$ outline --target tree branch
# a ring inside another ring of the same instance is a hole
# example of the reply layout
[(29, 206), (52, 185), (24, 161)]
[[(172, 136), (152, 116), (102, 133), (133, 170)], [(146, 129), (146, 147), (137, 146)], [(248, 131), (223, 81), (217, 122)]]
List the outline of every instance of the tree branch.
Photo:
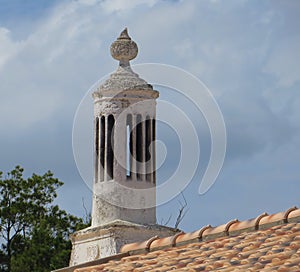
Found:
[(178, 216), (177, 217), (176, 222), (174, 227), (177, 231), (179, 225), (182, 221), (189, 209), (185, 210), (187, 206), (187, 202), (185, 198), (183, 193), (181, 191), (182, 198), (183, 196), (184, 204), (179, 200), (179, 203), (181, 207), (180, 207)]

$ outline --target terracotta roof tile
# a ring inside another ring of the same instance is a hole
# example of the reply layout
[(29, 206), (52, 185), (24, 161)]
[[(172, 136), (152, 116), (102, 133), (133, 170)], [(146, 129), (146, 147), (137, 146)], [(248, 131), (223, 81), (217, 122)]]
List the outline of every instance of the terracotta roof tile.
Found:
[(76, 269), (75, 272), (124, 271), (153, 271), (218, 271), (222, 272), (229, 271), (261, 271), (265, 272), (270, 271), (300, 271), (300, 210), (294, 207), (284, 212), (271, 215), (263, 214), (253, 219), (241, 222), (233, 220), (223, 225), (215, 227), (208, 226), (191, 233), (181, 233), (174, 236), (161, 239), (157, 237), (138, 243), (125, 245), (120, 251), (129, 254), (129, 256), (120, 255), (117, 259), (111, 258), (108, 262), (92, 267)]
[(289, 216), (288, 217), (288, 221), (290, 221), (294, 218), (296, 217), (300, 217), (300, 209), (296, 209), (296, 210), (290, 212)]

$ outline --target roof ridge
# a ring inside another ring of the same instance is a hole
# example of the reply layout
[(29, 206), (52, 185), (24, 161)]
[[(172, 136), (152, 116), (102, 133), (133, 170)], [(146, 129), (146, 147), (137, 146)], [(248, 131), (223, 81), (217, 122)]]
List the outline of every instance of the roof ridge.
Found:
[(230, 220), (228, 223), (214, 227), (210, 225), (205, 226), (193, 232), (185, 233), (184, 232), (178, 233), (173, 236), (162, 238), (156, 236), (142, 242), (126, 244), (121, 248), (120, 253), (130, 253), (130, 255), (157, 250), (167, 247), (173, 247), (194, 242), (195, 240), (202, 241), (212, 240), (220, 237), (235, 236), (244, 232), (255, 231), (271, 228), (271, 227), (292, 222), (299, 217), (300, 220), (300, 210), (295, 206), (285, 211), (269, 215), (266, 212), (250, 220), (239, 221), (238, 219)]

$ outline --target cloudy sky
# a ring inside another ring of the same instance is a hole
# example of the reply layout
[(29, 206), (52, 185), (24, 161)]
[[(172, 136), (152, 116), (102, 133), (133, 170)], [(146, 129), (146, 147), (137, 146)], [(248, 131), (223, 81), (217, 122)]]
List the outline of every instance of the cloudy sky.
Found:
[[(201, 113), (195, 115), (189, 105), (181, 104), (197, 129), (203, 153), (195, 176), (184, 191), (189, 210), (180, 227), (186, 231), (191, 231), (207, 224), (218, 225), (235, 218), (242, 220), (254, 217), (265, 211), (271, 213), (282, 211), (299, 203), (300, 173), (300, 35), (300, 2), (296, 0), (235, 0), (180, 1), (136, 0), (132, 1), (114, 0), (82, 0), (74, 1), (40, 0), (0, 0), (0, 122), (1, 126), (0, 141), (0, 170), (6, 172), (18, 165), (24, 166), (27, 176), (34, 172), (42, 174), (49, 169), (65, 183), (59, 194), (58, 203), (65, 209), (80, 216), (84, 216), (83, 199), (88, 210), (91, 205), (91, 191), (80, 176), (73, 157), (72, 144), (72, 129), (75, 112), (81, 100), (92, 85), (100, 78), (112, 72), (118, 64), (109, 55), (109, 47), (125, 26), (129, 28), (129, 33), (139, 46), (139, 54), (134, 63), (160, 63), (174, 65), (191, 73), (203, 81), (216, 99), (223, 114), (227, 132), (227, 151), (224, 165), (216, 182), (205, 195), (198, 195), (198, 188), (209, 158), (209, 139)], [(174, 170), (179, 161), (180, 147), (173, 132), (158, 124), (158, 138), (165, 142), (169, 152), (165, 163), (158, 173), (158, 178), (162, 180)], [(157, 222), (164, 222), (172, 215), (169, 225), (173, 225), (182, 200), (180, 196), (158, 208)], [(181, 99), (163, 87), (160, 98), (176, 104)]]

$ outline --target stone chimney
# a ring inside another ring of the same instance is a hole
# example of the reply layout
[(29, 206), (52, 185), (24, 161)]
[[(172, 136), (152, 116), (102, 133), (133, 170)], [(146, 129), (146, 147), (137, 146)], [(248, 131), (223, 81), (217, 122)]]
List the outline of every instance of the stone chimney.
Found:
[(138, 76), (130, 67), (130, 61), (136, 57), (138, 52), (137, 44), (130, 39), (126, 28), (111, 46), (110, 51), (113, 58), (119, 61), (119, 65), (117, 69), (103, 84), (99, 86), (93, 94), (94, 102), (94, 179), (92, 217), (92, 227), (74, 233), (71, 237), (73, 247), (69, 266), (80, 264), (116, 254), (124, 244), (143, 241), (155, 236), (164, 237), (175, 234), (176, 230), (156, 224), (156, 182), (155, 161), (156, 99), (159, 95), (159, 91), (153, 90), (152, 86)]
[[(94, 100), (95, 140), (95, 172), (93, 208), (92, 217), (92, 226), (97, 226), (117, 220), (122, 220), (142, 224), (156, 224), (155, 201), (155, 147), (151, 144), (155, 139), (155, 119), (156, 99), (160, 94), (149, 84), (132, 71), (129, 61), (137, 57), (138, 49), (136, 44), (128, 35), (126, 28), (111, 46), (111, 56), (119, 61), (119, 66), (116, 72), (111, 75), (109, 79), (94, 92), (93, 96)], [(149, 147), (152, 147), (151, 153)], [(134, 197), (130, 194), (134, 193)]]

